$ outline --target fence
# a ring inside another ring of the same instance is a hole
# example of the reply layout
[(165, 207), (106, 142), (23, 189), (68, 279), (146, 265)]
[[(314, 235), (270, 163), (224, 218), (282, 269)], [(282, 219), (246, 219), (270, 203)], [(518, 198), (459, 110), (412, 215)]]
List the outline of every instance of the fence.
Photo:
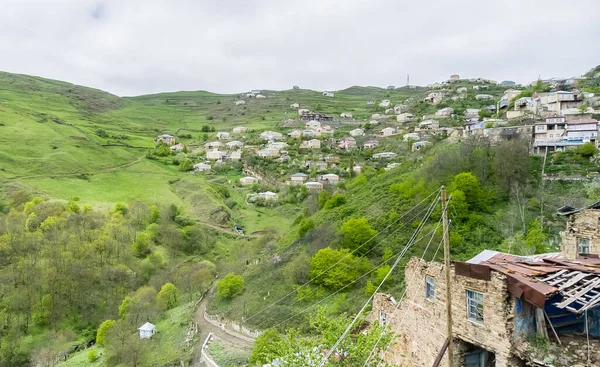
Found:
[(219, 367), (206, 352), (205, 350), (208, 343), (211, 339), (212, 337), (212, 333), (209, 333), (208, 337), (207, 338), (204, 342), (201, 348), (201, 355), (205, 362), (211, 367)]
[[(262, 331), (258, 330), (252, 330), (250, 329), (222, 318), (217, 315), (210, 315), (205, 312), (204, 317), (207, 321), (216, 326), (220, 328), (225, 332), (236, 337), (239, 337), (251, 342), (257, 337), (263, 333)], [(228, 327), (240, 334), (236, 335), (233, 331), (228, 330)]]

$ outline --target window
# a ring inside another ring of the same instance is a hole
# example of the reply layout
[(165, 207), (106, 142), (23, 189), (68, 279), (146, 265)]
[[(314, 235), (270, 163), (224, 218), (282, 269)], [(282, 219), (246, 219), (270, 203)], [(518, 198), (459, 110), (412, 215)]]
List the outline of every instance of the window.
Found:
[(484, 321), (483, 314), (483, 301), (484, 297), (483, 293), (478, 292), (469, 290), (466, 291), (467, 305), (467, 318), (470, 320), (481, 323)]
[(536, 126), (536, 130), (541, 131), (545, 129), (545, 126)]
[(429, 300), (434, 300), (435, 298), (435, 278), (434, 278), (430, 276), (426, 276), (425, 293), (425, 298)]
[(589, 254), (590, 252), (590, 243), (588, 238), (579, 238), (578, 241), (578, 250), (579, 254)]
[(381, 311), (380, 312), (379, 318), (380, 326), (385, 326), (387, 322), (387, 314), (385, 312)]

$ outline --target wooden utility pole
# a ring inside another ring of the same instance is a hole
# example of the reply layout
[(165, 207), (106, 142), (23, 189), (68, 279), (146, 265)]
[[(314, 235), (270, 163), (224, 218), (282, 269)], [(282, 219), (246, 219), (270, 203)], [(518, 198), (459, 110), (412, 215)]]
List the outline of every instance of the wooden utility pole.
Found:
[(444, 258), (445, 268), (446, 292), (446, 304), (447, 326), (448, 348), (447, 347), (448, 363), (449, 367), (454, 367), (454, 351), (452, 325), (452, 292), (451, 285), (452, 283), (450, 269), (450, 257), (449, 234), (449, 228), (447, 210), (447, 194), (445, 188), (443, 188), (441, 194), (443, 225)]

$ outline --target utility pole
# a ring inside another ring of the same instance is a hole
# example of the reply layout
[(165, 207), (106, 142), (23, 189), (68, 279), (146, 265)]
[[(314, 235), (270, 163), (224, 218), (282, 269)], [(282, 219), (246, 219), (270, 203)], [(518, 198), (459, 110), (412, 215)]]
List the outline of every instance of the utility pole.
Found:
[(450, 264), (449, 228), (447, 210), (447, 196), (446, 189), (442, 188), (441, 196), (443, 223), (443, 231), (444, 253), (445, 270), (446, 290), (446, 304), (447, 326), (448, 348), (447, 347), (448, 363), (449, 367), (454, 367), (454, 351), (452, 325), (452, 300)]

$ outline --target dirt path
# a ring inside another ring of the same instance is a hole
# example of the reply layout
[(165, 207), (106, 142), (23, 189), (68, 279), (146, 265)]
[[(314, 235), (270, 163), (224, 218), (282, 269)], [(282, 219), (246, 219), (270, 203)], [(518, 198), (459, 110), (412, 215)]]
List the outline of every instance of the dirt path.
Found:
[[(210, 332), (221, 342), (234, 349), (243, 350), (250, 352), (253, 344), (252, 338), (237, 334), (232, 331), (227, 332), (222, 328), (217, 326), (205, 319), (204, 315), (206, 310), (206, 306), (210, 298), (214, 297), (214, 287), (201, 302), (195, 314), (195, 321), (198, 325), (199, 331), (199, 341), (198, 348), (201, 348), (201, 346), (208, 336)], [(200, 362), (200, 353), (199, 349), (192, 363), (192, 367), (206, 366)]]

